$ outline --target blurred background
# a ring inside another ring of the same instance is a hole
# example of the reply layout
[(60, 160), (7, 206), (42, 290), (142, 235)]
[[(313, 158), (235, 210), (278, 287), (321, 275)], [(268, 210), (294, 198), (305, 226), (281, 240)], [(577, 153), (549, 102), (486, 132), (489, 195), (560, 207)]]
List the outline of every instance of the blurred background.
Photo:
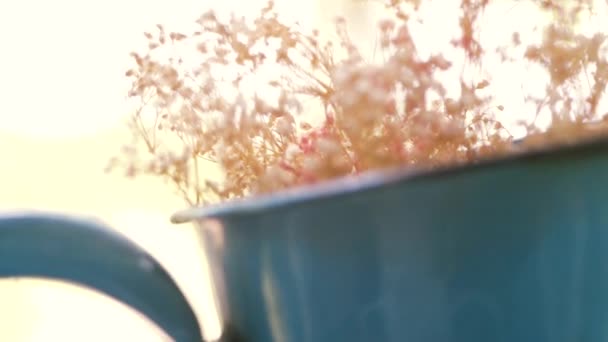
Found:
[[(210, 6), (218, 10), (234, 11), (244, 15), (264, 4), (263, 0), (225, 0), (213, 3), (202, 0), (101, 0), (1, 0), (0, 8), (0, 210), (44, 210), (99, 218), (145, 247), (166, 266), (190, 299), (210, 336), (219, 333), (213, 319), (208, 295), (209, 283), (192, 226), (171, 226), (168, 218), (175, 210), (185, 209), (185, 203), (159, 180), (142, 178), (132, 181), (117, 173), (105, 174), (103, 170), (108, 160), (129, 137), (124, 121), (129, 112), (126, 96), (129, 85), (124, 75), (130, 64), (129, 53), (145, 44), (143, 33), (160, 23), (177, 30), (185, 28)], [(0, 280), (0, 341), (167, 341), (162, 332), (134, 311), (95, 292), (69, 284), (31, 279)], [(276, 0), (280, 13), (307, 26), (328, 27), (333, 16), (343, 13), (353, 25), (352, 34), (357, 41), (372, 48), (374, 38), (370, 32), (379, 12), (373, 4), (354, 0), (310, 1)], [(519, 20), (520, 25), (539, 19), (526, 11), (525, 2), (505, 0), (495, 2), (495, 20), (491, 22), (498, 35), (505, 21)], [(438, 6), (435, 30), (428, 32), (430, 44), (445, 31), (452, 30), (441, 15), (451, 11)], [(517, 105), (517, 100), (510, 101), (508, 92), (504, 95), (510, 104)], [(513, 77), (512, 71), (504, 70), (505, 78)]]
[[(197, 20), (199, 14), (211, 7), (211, 2), (202, 0), (108, 0), (104, 1), (78, 0), (1, 0), (0, 9), (0, 211), (31, 210), (51, 211), (99, 218), (145, 247), (166, 266), (199, 312), (209, 309), (207, 276), (201, 262), (201, 254), (191, 226), (171, 226), (168, 218), (174, 211), (184, 209), (186, 204), (158, 179), (127, 180), (120, 173), (104, 174), (104, 168), (109, 160), (129, 138), (125, 123), (129, 110), (126, 96), (129, 85), (124, 73), (131, 65), (129, 53), (145, 45), (144, 33), (160, 23), (177, 30)], [(0, 341), (167, 341), (162, 332), (134, 311), (96, 292), (69, 284), (37, 279), (0, 279)], [(316, 3), (277, 1), (279, 10), (309, 23), (318, 19), (313, 13), (319, 13)], [(213, 2), (213, 9), (244, 14), (260, 7), (267, 1), (230, 1)], [(206, 331), (212, 336), (218, 332), (212, 318)]]

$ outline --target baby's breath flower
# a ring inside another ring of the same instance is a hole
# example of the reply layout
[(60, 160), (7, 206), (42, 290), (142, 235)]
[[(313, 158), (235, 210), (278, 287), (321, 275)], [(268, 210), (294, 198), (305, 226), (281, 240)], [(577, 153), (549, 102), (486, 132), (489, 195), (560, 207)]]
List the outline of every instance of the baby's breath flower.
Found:
[(318, 157), (313, 155), (313, 156), (309, 155), (304, 158), (302, 166), (303, 171), (310, 174), (314, 174), (315, 173), (320, 169), (321, 163)]
[(464, 121), (460, 119), (455, 118), (453, 119), (449, 119), (444, 117), (440, 123), (440, 133), (444, 136), (450, 138), (456, 137), (462, 135), (464, 132)]
[(226, 147), (223, 140), (219, 140), (213, 147), (213, 152), (215, 156), (223, 156), (227, 154), (226, 151), (227, 153)]
[(276, 126), (276, 132), (282, 136), (289, 136), (293, 134), (295, 129), (294, 125), (288, 118), (284, 117), (281, 117), (277, 119)]
[(292, 182), (294, 178), (293, 174), (290, 173), (278, 166), (271, 166), (267, 171), (266, 176), (270, 179), (274, 180), (275, 181), (277, 185), (281, 185), (288, 184)]
[(297, 155), (301, 152), (301, 150), (298, 145), (294, 144), (295, 143), (290, 143), (286, 149), (285, 152), (285, 159), (288, 161), (293, 161)]
[(339, 143), (338, 143), (332, 139), (324, 138), (322, 138), (317, 141), (317, 147), (319, 152), (323, 154), (332, 155), (340, 151), (340, 147)]
[(378, 26), (381, 31), (389, 31), (393, 30), (395, 26), (395, 22), (392, 20), (388, 19), (384, 19), (379, 22)]
[[(142, 105), (130, 122), (135, 141), (121, 151), (123, 159), (114, 159), (110, 166), (122, 166), (128, 177), (149, 174), (166, 178), (190, 204), (197, 205), (281, 190), (289, 187), (392, 166), (411, 166), (432, 167), (472, 161), (485, 156), (498, 156), (513, 150), (507, 126), (491, 115), (494, 107), (504, 111), (511, 106), (497, 106), (493, 97), (479, 95), (500, 87), (489, 87), (492, 74), (482, 63), (490, 52), (475, 40), (484, 23), (479, 20), (488, 2), (461, 1), (458, 36), (451, 44), (463, 57), (484, 75), (483, 80), (464, 69), (460, 74), (451, 64), (460, 62), (439, 51), (421, 54), (417, 48), (419, 38), (409, 30), (422, 0), (408, 1), (412, 6), (404, 6), (402, 1), (383, 0), (394, 16), (378, 22), (381, 62), (368, 62), (349, 37), (344, 17), (336, 21), (337, 42), (323, 41), (318, 30), (308, 33), (273, 16), (273, 1), (252, 21), (233, 16), (225, 20), (211, 11), (204, 13), (197, 21), (197, 30), (189, 34), (167, 31), (161, 26), (145, 35), (149, 51), (131, 54), (134, 64), (125, 75), (133, 84), (128, 95)], [(527, 100), (554, 120), (545, 133), (534, 123), (522, 122), (531, 144), (566, 141), (589, 135), (588, 121), (606, 112), (599, 104), (606, 102), (605, 89), (608, 84), (608, 40), (602, 32), (589, 36), (579, 35), (569, 21), (582, 6), (564, 6), (558, 1), (550, 3), (560, 19), (546, 26), (542, 43), (523, 47), (523, 33), (517, 29), (498, 50), (501, 59), (534, 64), (544, 69), (550, 82), (540, 100)], [(313, 108), (310, 119), (304, 115), (302, 105), (311, 103)], [(608, 129), (608, 120), (593, 129), (593, 135)], [(454, 96), (448, 84), (460, 85), (460, 95)], [(175, 51), (185, 51), (184, 55), (172, 57)], [(320, 123), (313, 118), (325, 118)]]

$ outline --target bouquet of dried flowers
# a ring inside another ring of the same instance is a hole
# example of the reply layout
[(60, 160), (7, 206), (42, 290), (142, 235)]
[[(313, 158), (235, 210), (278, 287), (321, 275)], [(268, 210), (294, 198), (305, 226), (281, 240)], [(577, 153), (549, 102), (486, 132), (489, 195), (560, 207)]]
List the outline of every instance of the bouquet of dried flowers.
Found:
[[(133, 53), (134, 67), (125, 74), (134, 82), (130, 95), (142, 105), (129, 120), (134, 139), (110, 165), (123, 168), (129, 177), (146, 174), (167, 178), (191, 205), (202, 205), (304, 185), (372, 170), (398, 166), (431, 168), (459, 163), (469, 163), (514, 152), (513, 135), (495, 114), (504, 109), (487, 90), (492, 85), (491, 72), (482, 68), (489, 53), (479, 41), (479, 20), (489, 0), (461, 0), (458, 36), (448, 44), (456, 56), (464, 56), (464, 66), (455, 73), (455, 62), (442, 53), (420, 54), (411, 27), (412, 22), (419, 21), (418, 11), (428, 0), (386, 0), (387, 18), (377, 24), (380, 61), (368, 61), (350, 39), (345, 19), (336, 19), (334, 36), (317, 31), (307, 32), (298, 26), (282, 22), (270, 2), (251, 20), (234, 16), (222, 18), (211, 10), (197, 20), (197, 30), (188, 34), (167, 31), (161, 26), (153, 33), (146, 33), (150, 48), (144, 53)], [(527, 63), (545, 68), (549, 78), (544, 96), (526, 99), (535, 105), (536, 113), (549, 113), (551, 125), (542, 129), (534, 121), (520, 122), (532, 144), (577, 138), (592, 131), (587, 127), (602, 127), (600, 109), (608, 79), (608, 58), (605, 34), (581, 35), (573, 29), (578, 18), (591, 8), (592, 1), (537, 1), (539, 9), (552, 12), (555, 19), (545, 27), (542, 43), (523, 46), (518, 32), (514, 30), (511, 39), (494, 52), (504, 62)], [(446, 84), (455, 84), (458, 92), (448, 90)]]

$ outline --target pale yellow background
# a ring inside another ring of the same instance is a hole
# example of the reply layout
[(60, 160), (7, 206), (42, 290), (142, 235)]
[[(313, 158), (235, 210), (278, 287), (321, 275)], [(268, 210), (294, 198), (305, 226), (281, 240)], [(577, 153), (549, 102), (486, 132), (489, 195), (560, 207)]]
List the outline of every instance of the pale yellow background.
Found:
[[(32, 209), (98, 217), (135, 240), (149, 250), (170, 270), (199, 313), (211, 308), (208, 298), (208, 282), (192, 226), (170, 226), (168, 219), (171, 212), (184, 208), (185, 204), (156, 179), (128, 180), (117, 174), (107, 175), (102, 172), (106, 162), (128, 138), (123, 122), (129, 108), (124, 98), (128, 87), (124, 73), (131, 62), (128, 53), (144, 44), (143, 31), (154, 29), (156, 22), (175, 29), (187, 28), (212, 2), (191, 0), (110, 0), (102, 1), (80, 0), (0, 0), (0, 211)], [(0, 341), (163, 341), (167, 338), (154, 326), (130, 309), (93, 291), (57, 282), (24, 279), (20, 280), (0, 280)], [(221, 1), (212, 3), (220, 10), (236, 10), (245, 13), (259, 6), (263, 1)], [(304, 20), (311, 20), (316, 6), (308, 4), (299, 9), (285, 1), (277, 1), (280, 11), (295, 13)], [(217, 335), (216, 320), (206, 319), (209, 335)]]
[[(208, 280), (201, 264), (201, 255), (191, 226), (170, 226), (167, 218), (174, 211), (185, 207), (159, 180), (149, 179), (130, 181), (117, 174), (103, 174), (105, 163), (127, 137), (122, 120), (128, 109), (124, 97), (128, 85), (123, 74), (129, 63), (128, 52), (144, 43), (142, 32), (161, 22), (176, 28), (184, 27), (210, 5), (247, 12), (263, 1), (129, 0), (0, 0), (0, 211), (23, 209), (49, 210), (98, 217), (129, 236), (148, 249), (170, 270), (191, 300), (201, 317), (209, 313)], [(166, 339), (158, 329), (127, 308), (96, 293), (75, 286), (37, 280), (0, 280), (0, 341), (162, 341)], [(372, 47), (368, 18), (374, 12), (360, 3), (342, 7), (341, 1), (282, 1), (277, 2), (282, 12), (307, 24), (324, 23), (342, 8), (359, 25), (353, 34), (365, 45)], [(536, 20), (513, 8), (513, 1), (496, 2), (498, 18), (494, 23), (496, 32), (510, 20)], [(436, 29), (428, 32), (430, 41), (441, 34), (448, 10), (437, 11)], [(204, 321), (211, 335), (218, 333), (213, 318)]]

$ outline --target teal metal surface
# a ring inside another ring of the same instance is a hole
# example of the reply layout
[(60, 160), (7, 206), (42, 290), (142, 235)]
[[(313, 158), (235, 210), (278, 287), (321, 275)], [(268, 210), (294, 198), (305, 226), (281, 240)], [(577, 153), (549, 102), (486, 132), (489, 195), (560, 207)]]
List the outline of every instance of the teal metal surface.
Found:
[(124, 237), (97, 223), (58, 216), (42, 214), (16, 214), (0, 217), (0, 277), (41, 277), (69, 281), (98, 290), (132, 307), (145, 315), (163, 329), (177, 342), (198, 342), (203, 341), (195, 315), (181, 292), (169, 275), (148, 253)]
[(223, 242), (214, 253), (220, 257), (217, 268), (221, 269), (224, 298), (232, 333), (246, 341), (328, 342), (332, 341), (441, 342), (493, 341), (498, 342), (599, 342), (608, 340), (608, 147), (605, 140), (573, 147), (549, 150), (447, 170), (409, 174), (400, 172), (361, 179), (359, 183), (340, 181), (312, 188), (210, 208), (189, 210), (175, 215), (174, 221), (200, 220), (202, 226), (213, 226)]
[[(608, 141), (602, 140), (565, 148), (547, 150), (445, 170), (412, 173), (401, 171), (370, 174), (354, 180), (342, 180), (304, 189), (203, 209), (193, 209), (174, 215), (174, 222), (198, 220), (209, 256), (225, 329), (224, 341), (300, 342), (369, 341), (400, 342), (469, 342), (473, 341), (524, 342), (595, 342), (608, 341)], [(138, 247), (103, 226), (61, 218), (18, 216), (0, 219), (0, 276), (42, 276), (74, 281), (100, 290), (143, 312), (179, 342), (200, 341), (198, 324), (183, 295), (160, 265)]]

